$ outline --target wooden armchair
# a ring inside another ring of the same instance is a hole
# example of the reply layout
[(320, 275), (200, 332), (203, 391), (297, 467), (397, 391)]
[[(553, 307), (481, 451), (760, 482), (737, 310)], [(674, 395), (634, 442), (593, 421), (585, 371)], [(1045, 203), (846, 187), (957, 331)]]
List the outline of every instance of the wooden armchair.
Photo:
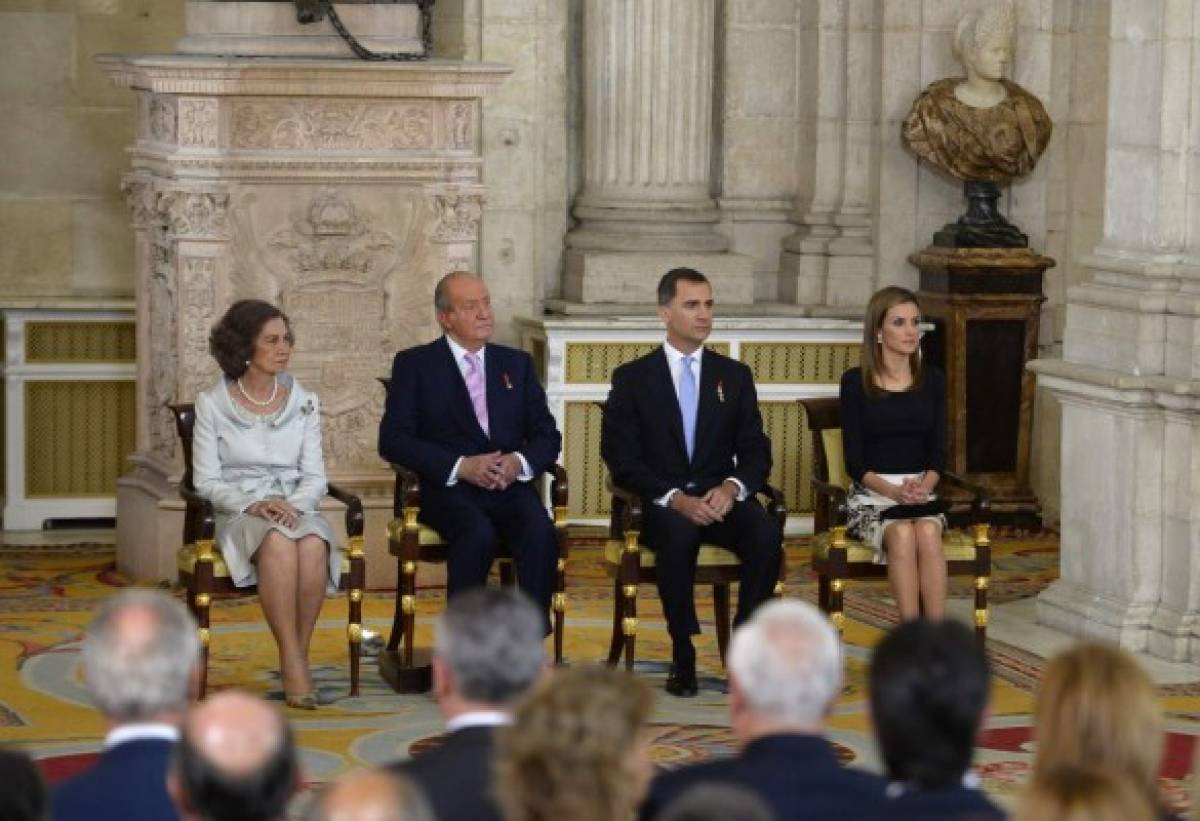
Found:
[[(846, 503), (849, 480), (844, 467), (840, 415), (840, 400), (836, 398), (797, 399), (803, 407), (813, 443), (813, 486), (816, 496), (812, 550), (812, 567), (818, 578), (818, 598), (820, 606), (841, 631), (844, 622), (843, 599), (846, 578), (886, 577), (887, 567), (874, 562), (874, 549), (847, 537)], [(988, 621), (988, 592), (991, 571), (989, 530), (990, 498), (985, 489), (949, 471), (942, 471), (940, 488), (955, 487), (970, 494), (970, 531), (949, 527), (942, 536), (949, 576), (971, 576), (974, 581), (974, 622), (977, 634), (984, 639)]]
[[(398, 577), (392, 628), (385, 650), (379, 655), (379, 667), (382, 676), (398, 693), (428, 692), (432, 684), (429, 650), (414, 648), (415, 618), (418, 562), (446, 562), (448, 546), (437, 531), (420, 523), (421, 489), (418, 474), (402, 465), (392, 464), (396, 479), (393, 501), (393, 518), (388, 527), (388, 552), (397, 559)], [(565, 622), (565, 592), (566, 564), (569, 553), (567, 527), (568, 481), (565, 469), (559, 465), (553, 465), (550, 491), (558, 548), (556, 588), (552, 601), (555, 664), (562, 663)], [(496, 555), (501, 583), (511, 587), (515, 582), (511, 548), (501, 540)], [(390, 378), (379, 378), (385, 389), (390, 389)]]
[[(624, 653), (626, 670), (633, 670), (638, 623), (637, 610), (638, 585), (656, 582), (656, 554), (640, 542), (643, 512), (641, 499), (631, 492), (615, 485), (610, 478), (608, 486), (613, 495), (610, 525), (610, 537), (604, 550), (607, 573), (614, 579), (612, 632), (607, 663), (614, 666)], [(740, 579), (740, 561), (734, 552), (714, 544), (702, 544), (698, 554), (695, 584), (712, 584), (715, 622), (720, 658), (724, 666), (731, 629), (730, 584)], [(767, 510), (780, 524), (781, 532), (786, 520), (787, 510), (783, 492), (767, 484), (759, 493), (767, 503)], [(786, 570), (785, 552), (780, 550), (779, 580), (775, 588), (775, 596), (782, 596)]]
[[(256, 587), (235, 587), (222, 554), (214, 539), (215, 519), (212, 503), (196, 494), (193, 479), (193, 434), (195, 414), (192, 402), (171, 405), (183, 451), (185, 468), (179, 490), (185, 504), (183, 544), (177, 556), (179, 580), (186, 590), (188, 608), (198, 621), (202, 656), (201, 661), (200, 698), (206, 694), (210, 639), (210, 609), (213, 596), (238, 597), (257, 594)], [(360, 498), (330, 482), (326, 493), (346, 506), (345, 519), (348, 545), (338, 547), (342, 557), (339, 589), (347, 591), (349, 610), (347, 633), (350, 657), (350, 696), (359, 696), (361, 641), (361, 604), (365, 579), (365, 563), (363, 545), (364, 515)]]

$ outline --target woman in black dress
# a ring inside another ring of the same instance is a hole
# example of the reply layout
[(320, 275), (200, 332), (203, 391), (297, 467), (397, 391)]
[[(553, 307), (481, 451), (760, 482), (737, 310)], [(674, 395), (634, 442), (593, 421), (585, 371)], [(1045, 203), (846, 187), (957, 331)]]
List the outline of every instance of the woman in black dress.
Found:
[(853, 484), (848, 501), (848, 534), (874, 547), (877, 562), (887, 564), (889, 581), (902, 621), (920, 617), (939, 619), (944, 615), (946, 592), (946, 567), (941, 535), (945, 524), (945, 506), (934, 493), (945, 464), (945, 380), (937, 368), (921, 366), (921, 312), (914, 293), (898, 287), (886, 287), (875, 293), (867, 306), (861, 367), (848, 370), (841, 379), (840, 397), (845, 465)]

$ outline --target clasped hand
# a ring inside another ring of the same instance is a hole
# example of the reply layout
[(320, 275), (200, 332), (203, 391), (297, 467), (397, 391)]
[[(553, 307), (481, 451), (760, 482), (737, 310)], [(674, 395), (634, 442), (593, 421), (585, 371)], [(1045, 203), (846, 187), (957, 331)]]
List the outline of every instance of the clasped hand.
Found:
[(902, 504), (921, 504), (929, 501), (929, 492), (924, 486), (920, 478), (908, 478), (903, 481), (895, 495), (895, 500)]
[(693, 497), (678, 491), (671, 497), (670, 506), (695, 524), (703, 526), (722, 521), (732, 508), (737, 496), (737, 489), (728, 481), (710, 489), (703, 497)]
[(247, 514), (257, 516), (288, 527), (294, 527), (300, 514), (298, 510), (285, 499), (281, 497), (270, 497), (270, 498), (255, 502), (246, 509)]
[(457, 478), (487, 490), (503, 490), (516, 481), (522, 471), (522, 463), (515, 453), (503, 453), (494, 450), (493, 452), (463, 458), (458, 468)]

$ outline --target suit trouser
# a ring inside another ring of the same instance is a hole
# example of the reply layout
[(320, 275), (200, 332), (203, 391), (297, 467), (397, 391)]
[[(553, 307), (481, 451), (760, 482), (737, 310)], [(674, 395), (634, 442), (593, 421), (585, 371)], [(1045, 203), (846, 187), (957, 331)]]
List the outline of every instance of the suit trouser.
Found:
[(673, 659), (676, 664), (694, 664), (695, 656), (690, 636), (700, 632), (694, 601), (694, 588), (698, 551), (701, 543), (715, 544), (730, 550), (738, 556), (741, 566), (741, 577), (734, 623), (735, 627), (745, 621), (759, 604), (772, 596), (778, 575), (782, 536), (779, 525), (754, 498), (734, 503), (723, 521), (704, 526), (694, 524), (679, 512), (647, 501), (644, 506), (644, 543), (656, 553), (657, 584), (673, 647)]
[(422, 488), (423, 502), (419, 517), (421, 522), (436, 530), (448, 544), (447, 569), (447, 598), (461, 591), (485, 585), (501, 538), (511, 550), (519, 587), (532, 598), (546, 617), (547, 633), (550, 625), (548, 613), (555, 584), (558, 549), (555, 528), (532, 483), (515, 482), (503, 491), (487, 490), (461, 481), (452, 487)]

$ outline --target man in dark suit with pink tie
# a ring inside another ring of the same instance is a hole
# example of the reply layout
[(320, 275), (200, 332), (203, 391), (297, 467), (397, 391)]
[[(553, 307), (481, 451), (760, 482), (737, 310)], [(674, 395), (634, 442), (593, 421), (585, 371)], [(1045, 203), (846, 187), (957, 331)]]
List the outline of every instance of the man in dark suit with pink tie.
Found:
[(742, 572), (734, 625), (742, 624), (759, 603), (771, 596), (777, 579), (782, 537), (780, 528), (753, 496), (765, 483), (772, 464), (770, 441), (764, 433), (751, 369), (702, 345), (712, 330), (713, 296), (706, 276), (690, 268), (675, 268), (663, 276), (658, 287), (659, 316), (667, 328), (666, 344), (614, 371), (602, 428), (601, 450), (615, 484), (641, 496), (644, 503), (644, 543), (656, 553), (658, 587), (672, 642), (673, 664), (665, 689), (676, 696), (694, 696), (698, 691), (691, 635), (700, 632), (692, 593), (700, 542), (716, 543), (733, 551), (740, 557)]
[(447, 592), (450, 597), (462, 590), (484, 585), (501, 537), (511, 547), (519, 586), (538, 604), (549, 630), (548, 612), (555, 581), (557, 546), (554, 527), (531, 480), (553, 466), (562, 442), (531, 358), (526, 352), (489, 342), (495, 324), (488, 290), (481, 278), (465, 271), (445, 275), (435, 287), (434, 303), (444, 335), (433, 342), (401, 351), (395, 357), (387, 402), (379, 433), (379, 453), (389, 462), (403, 465), (420, 475), (422, 493), (421, 522), (438, 531), (449, 544)]

